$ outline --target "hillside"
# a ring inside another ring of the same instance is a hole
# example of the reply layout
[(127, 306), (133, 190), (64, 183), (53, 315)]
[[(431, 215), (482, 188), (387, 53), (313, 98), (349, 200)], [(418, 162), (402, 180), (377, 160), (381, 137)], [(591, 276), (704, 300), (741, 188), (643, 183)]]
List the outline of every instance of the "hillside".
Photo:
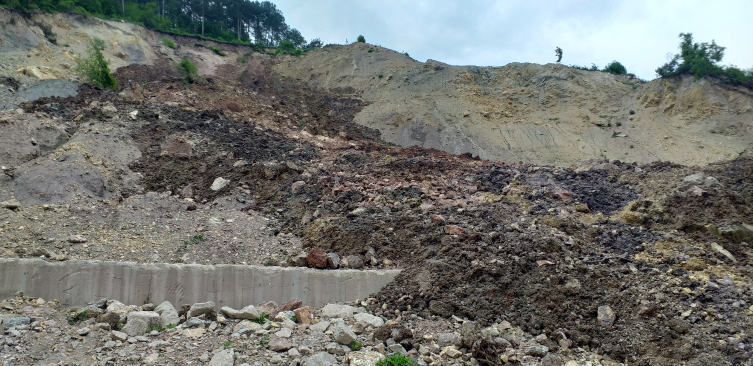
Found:
[[(452, 66), (433, 61), (421, 63), (393, 51), (366, 44), (326, 47), (301, 56), (261, 54), (243, 46), (155, 32), (134, 25), (69, 14), (21, 14), (0, 9), (0, 257), (4, 260), (43, 260), (50, 264), (71, 265), (93, 261), (184, 266), (201, 273), (211, 266), (314, 267), (319, 271), (398, 269), (402, 272), (378, 292), (349, 303), (380, 320), (373, 326), (345, 313), (342, 322), (376, 358), (400, 352), (423, 364), (600, 366), (629, 365), (748, 365), (753, 357), (753, 153), (751, 138), (752, 92), (703, 79), (676, 78), (643, 83), (630, 78), (551, 65), (512, 64), (501, 67)], [(210, 309), (190, 325), (191, 304), (175, 303), (183, 316), (177, 329), (114, 340), (121, 316), (91, 298), (67, 305), (29, 293), (2, 300), (0, 320), (26, 318), (30, 324), (6, 325), (0, 341), (0, 362), (23, 364), (117, 364), (207, 364), (210, 354), (228, 353), (228, 340), (234, 345), (228, 365), (279, 364), (313, 365), (323, 353), (331, 365), (351, 363), (356, 352), (331, 334), (283, 319), (240, 333), (241, 323)], [(75, 80), (74, 59), (94, 36), (106, 40), (105, 54), (121, 87), (115, 91), (98, 89)], [(206, 283), (205, 300), (221, 303), (213, 286), (242, 289), (247, 278), (233, 277)], [(185, 81), (175, 65), (184, 58), (196, 64), (201, 80)], [(289, 349), (269, 347), (281, 328), (290, 326)], [(167, 292), (183, 292), (179, 283), (153, 283)], [(155, 309), (146, 298), (130, 310)], [(118, 318), (108, 326), (97, 320), (98, 315)], [(74, 325), (59, 324), (70, 315)], [(313, 311), (324, 322), (324, 310)]]

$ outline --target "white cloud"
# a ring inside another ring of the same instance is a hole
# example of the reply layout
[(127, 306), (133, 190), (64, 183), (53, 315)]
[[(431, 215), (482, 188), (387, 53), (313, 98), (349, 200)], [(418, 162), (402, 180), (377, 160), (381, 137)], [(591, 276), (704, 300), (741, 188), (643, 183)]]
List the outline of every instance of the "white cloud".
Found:
[(720, 45), (728, 47), (723, 64), (734, 64), (743, 68), (753, 68), (753, 23), (750, 19), (750, 0), (723, 1), (681, 0), (659, 1), (652, 0), (616, 1), (592, 0), (560, 1), (426, 1), (372, 0), (360, 1), (328, 0), (319, 1), (275, 0), (275, 4), (282, 10), (289, 24), (300, 30), (307, 39), (320, 38), (326, 43), (353, 42), (360, 33), (369, 42), (409, 54), (422, 62), (429, 58), (457, 65), (499, 66), (512, 62), (550, 63), (555, 61), (554, 48), (558, 46), (564, 50), (563, 63), (589, 66), (593, 63), (601, 67), (614, 60), (620, 61), (628, 70), (645, 79), (653, 79), (655, 69), (666, 61), (668, 53), (676, 54), (680, 32), (691, 32), (697, 42), (710, 42), (713, 38)]

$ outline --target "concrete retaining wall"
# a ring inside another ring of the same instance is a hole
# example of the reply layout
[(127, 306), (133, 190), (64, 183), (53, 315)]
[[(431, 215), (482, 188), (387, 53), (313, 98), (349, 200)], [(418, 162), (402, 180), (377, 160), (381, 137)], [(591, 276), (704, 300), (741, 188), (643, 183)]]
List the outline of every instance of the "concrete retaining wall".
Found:
[(136, 263), (74, 260), (61, 262), (51, 262), (38, 259), (0, 259), (0, 299), (11, 297), (18, 291), (47, 300), (57, 299), (65, 306), (81, 305), (103, 298), (115, 299), (127, 304), (139, 305), (148, 302), (157, 303), (167, 300), (176, 305), (208, 301), (214, 301), (218, 307), (229, 306), (237, 309), (247, 305), (267, 301), (282, 303), (294, 298), (299, 299), (306, 305), (317, 307), (328, 303), (350, 301), (363, 298), (378, 291), (397, 276), (399, 270), (360, 271), (356, 270), (319, 270), (304, 268), (295, 268), (225, 265), (140, 264)]

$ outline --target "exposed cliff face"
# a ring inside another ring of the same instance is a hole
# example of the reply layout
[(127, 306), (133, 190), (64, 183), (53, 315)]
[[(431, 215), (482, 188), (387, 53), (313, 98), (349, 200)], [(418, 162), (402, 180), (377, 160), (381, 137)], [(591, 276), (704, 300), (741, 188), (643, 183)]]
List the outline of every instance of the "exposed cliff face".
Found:
[(681, 78), (644, 83), (628, 77), (573, 69), (560, 65), (511, 64), (500, 67), (450, 66), (431, 60), (423, 64), (386, 49), (362, 44), (341, 47), (330, 47), (277, 65), (275, 70), (281, 75), (330, 91), (352, 91), (371, 104), (354, 118), (359, 124), (379, 129), (386, 140), (405, 146), (417, 145), (458, 154), (468, 152), (486, 159), (508, 161), (528, 161), (540, 164), (568, 165), (592, 158), (603, 158), (642, 163), (661, 160), (687, 164), (705, 164), (722, 157), (735, 157), (751, 143), (753, 93), (748, 89), (726, 87), (707, 80)]

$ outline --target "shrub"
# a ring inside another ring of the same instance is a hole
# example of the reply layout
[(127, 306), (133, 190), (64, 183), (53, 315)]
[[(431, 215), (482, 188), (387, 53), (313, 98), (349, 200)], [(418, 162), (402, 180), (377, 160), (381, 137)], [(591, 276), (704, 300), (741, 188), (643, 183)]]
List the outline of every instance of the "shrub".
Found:
[[(179, 71), (182, 75), (185, 83), (193, 83), (198, 80), (197, 75), (198, 77), (198, 69), (196, 65), (186, 58), (184, 58), (179, 65)], [(195, 236), (191, 241), (195, 241)], [(187, 241), (186, 244), (190, 244)]]
[(376, 363), (376, 366), (409, 366), (414, 365), (412, 359), (401, 354), (395, 354), (388, 356)]
[(206, 47), (208, 48), (214, 52), (216, 54), (225, 57), (223, 56), (227, 56), (227, 54), (220, 50), (214, 47), (210, 46)]
[(626, 69), (622, 64), (617, 61), (613, 61), (605, 67), (602, 71), (610, 73), (616, 75), (624, 75), (628, 74)]
[(174, 49), (176, 48), (176, 44), (171, 40), (166, 38), (162, 38), (162, 40), (163, 44), (172, 49)]
[(367, 42), (365, 40), (365, 38), (363, 35), (359, 35), (357, 39), (357, 42), (363, 43)]
[(240, 63), (246, 63), (247, 61), (248, 60), (244, 57), (239, 57), (238, 60)]
[(85, 80), (100, 88), (107, 88), (115, 90), (119, 87), (116, 80), (111, 74), (109, 68), (109, 62), (105, 60), (102, 52), (105, 48), (105, 44), (103, 40), (95, 38), (91, 42), (87, 49), (87, 57), (78, 57), (76, 70)]

